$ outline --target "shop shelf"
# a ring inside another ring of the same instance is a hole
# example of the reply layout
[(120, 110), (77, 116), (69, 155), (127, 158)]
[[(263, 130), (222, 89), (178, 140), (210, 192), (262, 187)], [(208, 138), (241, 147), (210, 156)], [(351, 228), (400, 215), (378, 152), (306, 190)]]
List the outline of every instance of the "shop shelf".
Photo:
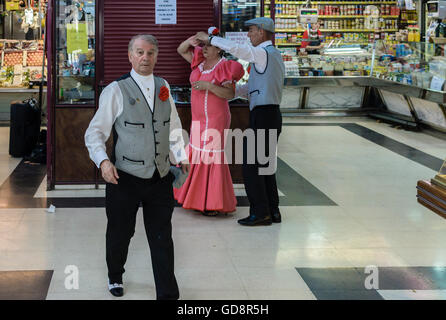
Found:
[[(320, 29), (321, 32), (395, 32), (399, 30), (397, 29), (385, 29), (381, 30), (367, 29)], [(291, 32), (291, 33), (295, 32), (300, 33), (306, 31), (303, 29), (276, 29), (275, 32)]]
[(274, 45), (279, 46), (299, 46), (301, 45), (300, 41), (299, 43), (277, 43)]
[[(311, 4), (328, 4), (339, 5), (358, 4), (395, 4), (398, 2), (394, 1), (312, 1)], [(274, 3), (279, 4), (292, 4), (303, 5), (307, 3), (306, 1), (277, 1)], [(270, 4), (270, 2), (265, 2), (265, 4)]]
[[(341, 18), (339, 19), (348, 18), (364, 18), (367, 16), (363, 15), (319, 15), (318, 18), (320, 19), (324, 19)], [(388, 15), (384, 15), (379, 17), (383, 18), (396, 19), (399, 17), (397, 16)]]
[(306, 30), (302, 29), (275, 29), (276, 34), (278, 32), (303, 32)]
[(399, 31), (396, 29), (386, 29), (382, 30), (366, 29), (320, 29), (321, 32), (394, 32)]

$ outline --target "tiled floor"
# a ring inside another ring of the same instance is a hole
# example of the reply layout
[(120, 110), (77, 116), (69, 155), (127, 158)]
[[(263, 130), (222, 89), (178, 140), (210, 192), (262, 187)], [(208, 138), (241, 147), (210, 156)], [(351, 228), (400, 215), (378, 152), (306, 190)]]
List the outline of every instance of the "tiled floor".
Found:
[[(235, 222), (249, 213), (243, 188), (236, 186), (239, 205), (234, 215), (207, 217), (176, 207), (173, 218), (176, 272), (182, 299), (445, 299), (446, 279), (443, 275), (446, 264), (446, 221), (416, 202), (416, 180), (432, 178), (445, 156), (446, 141), (423, 133), (407, 132), (367, 118), (321, 119), (283, 119), (285, 124), (279, 143), (278, 178), (283, 222), (266, 227), (244, 228)], [(103, 190), (45, 190), (45, 168), (30, 166), (8, 156), (9, 127), (0, 129), (0, 289), (0, 300), (8, 296), (4, 289), (7, 282), (12, 299), (26, 298), (67, 299), (115, 299), (106, 290), (107, 272), (105, 262), (105, 216)], [(155, 299), (155, 293), (149, 251), (140, 214), (135, 235), (131, 243), (124, 279), (126, 291), (124, 299)], [(365, 266), (378, 266), (381, 287), (370, 291), (364, 288)], [(67, 289), (66, 283), (73, 275), (69, 266), (77, 267), (79, 289)], [(57, 207), (54, 214), (45, 210), (51, 203)], [(39, 283), (41, 295), (29, 295), (36, 292), (34, 283)], [(38, 277), (32, 281), (22, 281), (33, 276)], [(30, 271), (26, 275), (14, 271)]]

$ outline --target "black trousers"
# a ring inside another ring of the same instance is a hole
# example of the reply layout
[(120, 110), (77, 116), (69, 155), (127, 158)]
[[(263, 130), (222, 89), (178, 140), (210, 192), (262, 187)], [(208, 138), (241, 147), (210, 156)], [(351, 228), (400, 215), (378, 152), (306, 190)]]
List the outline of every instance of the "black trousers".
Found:
[(119, 179), (117, 185), (106, 183), (106, 208), (107, 220), (106, 243), (106, 259), (110, 283), (122, 283), (122, 275), (125, 271), (124, 266), (126, 262), (130, 240), (135, 233), (136, 215), (140, 204), (142, 202), (144, 223), (147, 238), (149, 243), (156, 290), (157, 299), (179, 299), (178, 287), (174, 273), (174, 247), (172, 237), (172, 228), (171, 221), (174, 205), (173, 190), (172, 185), (173, 177), (171, 173), (161, 179), (157, 169), (151, 179), (142, 179), (118, 170)]
[[(263, 175), (259, 173), (259, 169), (268, 167), (269, 163), (261, 164), (258, 157), (258, 141), (265, 144), (264, 152), (265, 156), (269, 157), (269, 145), (274, 142), (277, 147), (278, 140), (282, 127), (282, 116), (278, 105), (265, 105), (261, 106), (256, 106), (250, 113), (249, 129), (254, 130), (255, 142), (248, 139), (244, 138), (244, 159), (242, 168), (245, 187), (250, 204), (250, 215), (255, 215), (259, 217), (263, 217), (268, 215), (273, 211), (278, 210), (279, 203), (279, 199), (276, 180), (276, 174)], [(255, 152), (255, 163), (252, 164), (248, 163), (249, 158), (247, 154), (249, 147), (254, 148)], [(272, 129), (277, 130), (276, 141), (270, 141), (268, 132)], [(265, 129), (264, 139), (259, 137), (259, 129)], [(247, 145), (255, 143), (254, 147)], [(274, 155), (275, 161), (277, 161), (277, 155)]]

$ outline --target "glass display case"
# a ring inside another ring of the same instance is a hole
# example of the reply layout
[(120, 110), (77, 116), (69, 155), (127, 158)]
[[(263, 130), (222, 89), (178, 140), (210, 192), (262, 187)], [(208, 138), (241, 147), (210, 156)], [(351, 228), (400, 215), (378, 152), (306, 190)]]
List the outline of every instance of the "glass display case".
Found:
[(280, 48), (285, 65), (287, 78), (311, 76), (371, 76), (375, 78), (418, 87), (418, 88), (441, 92), (446, 91), (445, 85), (446, 79), (446, 59), (444, 45), (420, 42), (403, 42), (378, 40), (372, 43), (349, 43), (338, 41), (337, 43), (331, 42), (324, 47), (320, 55), (307, 55), (301, 52), (297, 54), (295, 49), (289, 48)]
[(295, 50), (288, 48), (278, 48), (282, 53), (285, 65), (287, 78), (307, 76), (369, 76), (372, 66), (373, 44), (359, 44), (339, 42), (335, 43), (332, 41), (327, 46), (322, 49), (321, 54), (317, 55), (308, 55), (303, 52), (296, 54)]
[(415, 86), (426, 89), (438, 91), (444, 91), (444, 84), (446, 77), (446, 59), (444, 49), (444, 45), (440, 45), (431, 43), (417, 42), (400, 43), (377, 41), (375, 45), (375, 61), (373, 71), (373, 76), (379, 78)]
[(57, 1), (56, 12), (56, 73), (57, 77), (56, 86), (56, 104), (94, 104), (95, 94), (95, 1), (71, 0)]

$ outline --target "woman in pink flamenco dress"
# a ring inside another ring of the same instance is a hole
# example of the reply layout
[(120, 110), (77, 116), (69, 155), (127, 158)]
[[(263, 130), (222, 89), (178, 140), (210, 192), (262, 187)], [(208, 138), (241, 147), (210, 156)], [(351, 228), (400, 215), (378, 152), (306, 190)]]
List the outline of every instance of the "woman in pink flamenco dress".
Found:
[(191, 70), (190, 81), (192, 86), (191, 103), (192, 122), (190, 133), (190, 142), (186, 148), (191, 166), (187, 179), (180, 189), (174, 188), (174, 196), (178, 203), (182, 204), (183, 208), (196, 210), (207, 216), (215, 215), (219, 213), (229, 213), (235, 211), (237, 202), (235, 197), (231, 175), (224, 153), (225, 141), (225, 129), (229, 129), (231, 121), (228, 99), (234, 98), (235, 83), (243, 77), (244, 73), (242, 65), (236, 61), (228, 60), (222, 57), (223, 52), (218, 48), (211, 45), (200, 47), (194, 36), (182, 42), (176, 51), (191, 64)]

